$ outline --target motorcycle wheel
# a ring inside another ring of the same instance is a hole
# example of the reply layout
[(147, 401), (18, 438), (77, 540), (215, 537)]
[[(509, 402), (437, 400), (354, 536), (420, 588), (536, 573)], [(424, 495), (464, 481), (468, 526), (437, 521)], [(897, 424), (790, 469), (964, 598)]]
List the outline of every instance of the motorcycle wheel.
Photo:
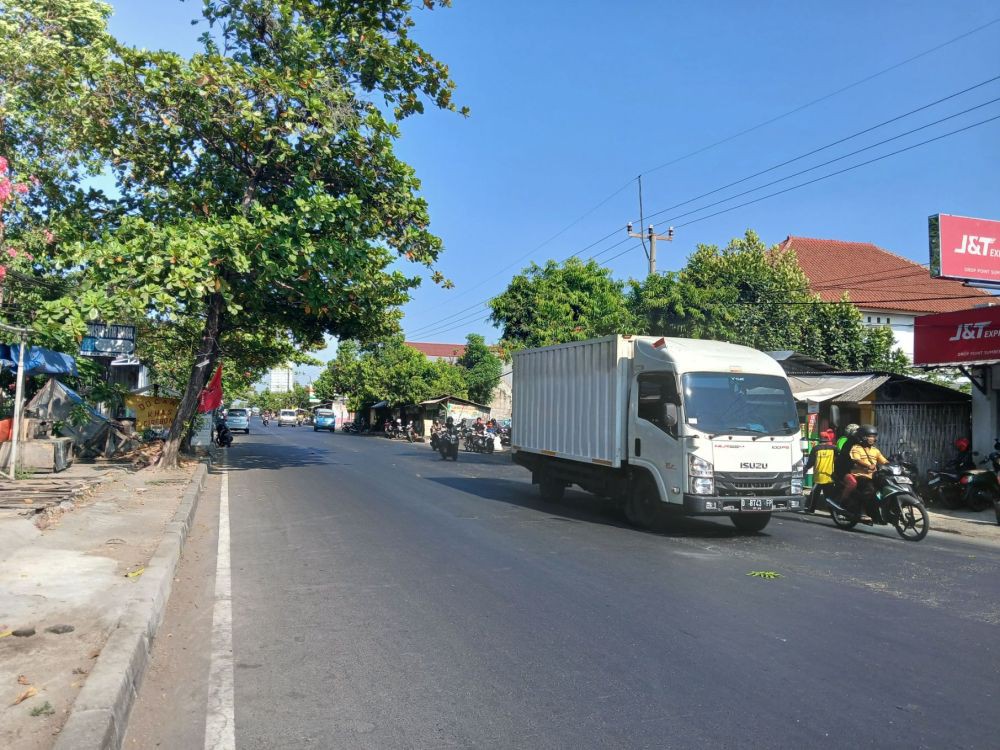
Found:
[(892, 514), (892, 522), (897, 532), (905, 541), (919, 541), (926, 537), (929, 530), (929, 520), (928, 515), (922, 504), (915, 498), (908, 496), (899, 499), (900, 510)]
[(486, 451), (488, 454), (492, 454), (495, 450), (494, 445), (494, 441), (490, 440), (486, 442)]
[(457, 462), (458, 458), (458, 448), (457, 444), (450, 445), (451, 458)]
[(836, 526), (845, 530), (852, 530), (857, 524), (859, 521), (838, 511), (831, 506), (829, 509), (831, 518)]
[(968, 503), (969, 509), (975, 512), (980, 512), (987, 509), (994, 504), (995, 499), (993, 493), (984, 489), (978, 489), (972, 491), (968, 499)]

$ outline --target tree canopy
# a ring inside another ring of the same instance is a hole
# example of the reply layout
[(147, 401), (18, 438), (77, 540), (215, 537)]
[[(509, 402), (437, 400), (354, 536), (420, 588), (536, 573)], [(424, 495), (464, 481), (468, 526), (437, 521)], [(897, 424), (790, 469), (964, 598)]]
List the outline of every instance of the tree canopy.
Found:
[[(302, 350), (321, 346), (324, 334), (373, 341), (398, 330), (399, 308), (420, 279), (391, 266), (399, 258), (426, 266), (433, 281), (445, 282), (432, 268), (443, 246), (429, 228), (429, 215), (415, 172), (393, 153), (400, 120), (423, 111), (426, 103), (454, 111), (449, 70), (411, 37), (413, 7), (410, 0), (204, 0), (201, 50), (189, 58), (170, 51), (135, 49), (109, 38), (106, 5), (90, 0), (4, 0), (0, 29), (6, 59), (0, 59), (0, 78), (24, 85), (3, 100), (20, 161), (52, 151), (60, 157), (40, 179), (51, 178), (45, 187), (63, 196), (60, 236), (55, 268), (62, 273), (84, 269), (70, 305), (63, 300), (45, 307), (47, 323), (78, 336), (92, 319), (172, 324), (191, 319), (200, 321), (182, 400), (163, 462), (175, 461), (178, 438), (212, 367), (194, 367), (198, 360), (235, 360), (234, 337), (249, 337), (277, 356), (286, 340)], [(116, 197), (82, 195), (76, 170), (109, 168), (116, 181)], [(35, 56), (8, 54), (26, 33), (38, 49)], [(447, 0), (424, 0), (425, 8), (448, 5)], [(91, 222), (81, 222), (81, 206), (90, 210)], [(45, 89), (56, 95), (30, 98)]]
[(490, 404), (495, 390), (499, 384), (502, 372), (503, 363), (486, 344), (484, 337), (478, 334), (468, 334), (465, 351), (457, 363), (463, 371), (463, 377), (468, 393), (468, 398), (475, 402), (486, 405)]
[(624, 284), (611, 278), (611, 271), (592, 260), (585, 262), (573, 257), (560, 264), (550, 259), (543, 268), (533, 263), (521, 273), (514, 277), (504, 292), (489, 301), (490, 321), (502, 327), (501, 345), (509, 349), (541, 346), (623, 332), (631, 329), (631, 316), (623, 294)]
[(838, 303), (825, 303), (809, 291), (809, 283), (793, 252), (767, 247), (753, 231), (748, 230), (744, 236), (733, 240), (723, 249), (710, 245), (699, 245), (682, 270), (629, 283), (629, 304), (640, 333), (721, 340), (753, 347), (764, 351), (795, 350), (844, 369), (877, 369), (903, 371), (908, 365), (904, 354), (895, 347), (890, 329), (864, 327), (859, 311), (846, 298)]

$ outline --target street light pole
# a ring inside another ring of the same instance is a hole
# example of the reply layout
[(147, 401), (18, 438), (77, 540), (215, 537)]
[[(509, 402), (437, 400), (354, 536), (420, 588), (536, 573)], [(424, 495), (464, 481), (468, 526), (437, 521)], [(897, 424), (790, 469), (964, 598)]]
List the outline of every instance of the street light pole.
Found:
[(667, 234), (663, 235), (659, 235), (655, 234), (653, 224), (648, 225), (647, 235), (632, 232), (633, 225), (630, 221), (627, 225), (628, 236), (641, 239), (648, 239), (650, 244), (649, 253), (648, 277), (656, 274), (656, 244), (657, 240), (672, 241), (674, 236), (674, 228), (669, 226)]

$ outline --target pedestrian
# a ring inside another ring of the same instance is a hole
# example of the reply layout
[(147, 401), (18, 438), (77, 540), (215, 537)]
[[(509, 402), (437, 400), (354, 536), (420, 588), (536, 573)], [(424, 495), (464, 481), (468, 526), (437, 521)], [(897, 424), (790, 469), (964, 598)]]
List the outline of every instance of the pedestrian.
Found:
[(807, 500), (806, 511), (810, 513), (815, 511), (820, 500), (831, 496), (835, 486), (834, 477), (837, 449), (834, 444), (835, 434), (832, 429), (825, 429), (820, 434), (820, 441), (810, 453), (803, 470), (803, 476), (812, 467), (814, 478), (814, 485)]

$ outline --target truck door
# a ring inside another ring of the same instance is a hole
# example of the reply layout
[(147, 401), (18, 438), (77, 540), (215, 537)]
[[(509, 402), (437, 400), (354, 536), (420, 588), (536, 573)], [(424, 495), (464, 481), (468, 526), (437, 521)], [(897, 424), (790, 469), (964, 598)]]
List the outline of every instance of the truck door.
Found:
[(631, 465), (648, 468), (659, 486), (661, 500), (674, 503), (683, 503), (683, 457), (682, 442), (678, 437), (679, 427), (675, 418), (680, 404), (677, 378), (674, 372), (673, 371), (640, 372), (633, 383), (630, 400), (629, 461)]

